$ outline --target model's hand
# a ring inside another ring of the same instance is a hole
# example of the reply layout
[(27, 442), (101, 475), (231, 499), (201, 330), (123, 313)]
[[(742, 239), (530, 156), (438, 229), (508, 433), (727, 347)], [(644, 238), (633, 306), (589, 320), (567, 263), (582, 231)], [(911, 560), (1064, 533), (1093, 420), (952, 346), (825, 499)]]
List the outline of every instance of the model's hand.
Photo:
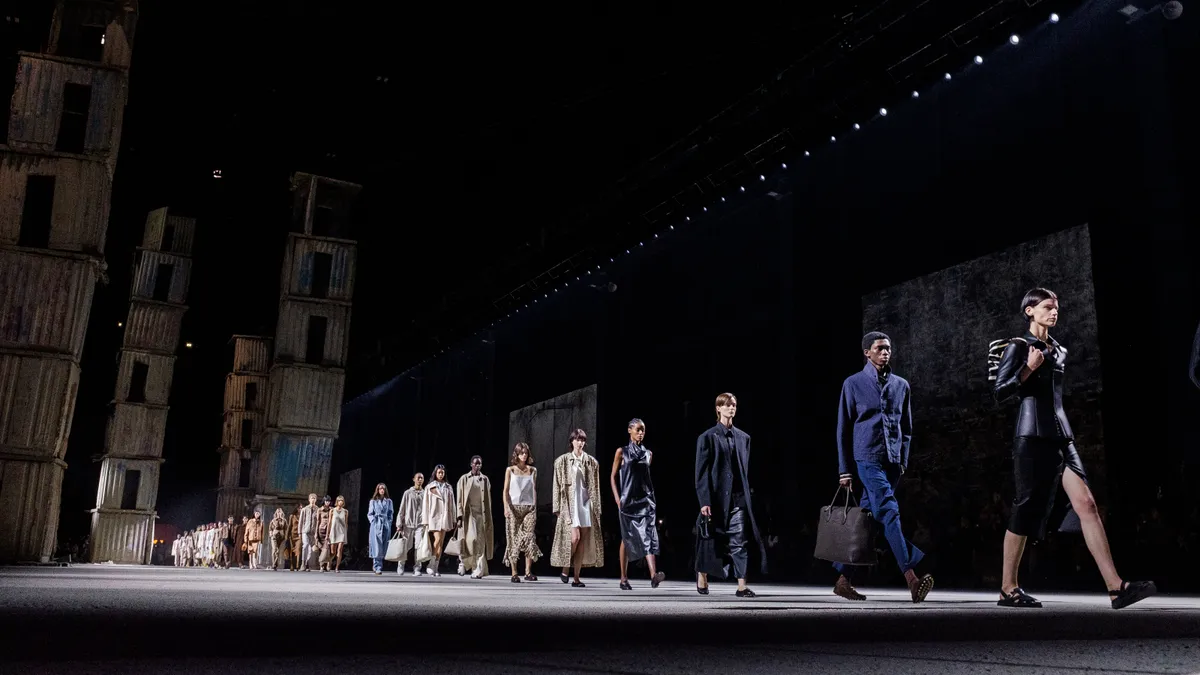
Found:
[(1026, 365), (1032, 371), (1037, 370), (1044, 362), (1045, 358), (1043, 352), (1034, 345), (1030, 345)]
[(707, 505), (701, 507), (700, 511), (701, 515), (707, 517), (711, 517), (712, 513), (711, 511), (711, 507)]
[(848, 477), (841, 477), (839, 480), (839, 485), (844, 488), (851, 489), (852, 487), (852, 477), (846, 476)]
[(506, 506), (504, 509), (504, 516), (509, 519), (512, 518), (512, 513), (510, 509)]
[(618, 509), (618, 511), (621, 507), (621, 501), (619, 496), (614, 496), (614, 500)]

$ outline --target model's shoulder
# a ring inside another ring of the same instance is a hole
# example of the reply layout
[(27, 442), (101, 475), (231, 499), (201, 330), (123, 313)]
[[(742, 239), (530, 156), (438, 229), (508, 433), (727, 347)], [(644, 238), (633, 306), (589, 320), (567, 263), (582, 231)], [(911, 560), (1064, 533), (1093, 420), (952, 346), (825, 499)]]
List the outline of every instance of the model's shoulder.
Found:
[(911, 388), (909, 381), (905, 378), (899, 375), (893, 374), (892, 376), (895, 378), (899, 385), (906, 388)]
[(732, 428), (735, 437), (740, 438), (749, 439), (751, 435), (736, 426)]

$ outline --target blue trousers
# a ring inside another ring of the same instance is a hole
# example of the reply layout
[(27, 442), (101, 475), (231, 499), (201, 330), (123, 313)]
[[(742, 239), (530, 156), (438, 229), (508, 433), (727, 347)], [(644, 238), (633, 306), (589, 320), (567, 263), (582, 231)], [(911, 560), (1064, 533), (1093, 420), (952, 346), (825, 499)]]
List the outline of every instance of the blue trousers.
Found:
[[(887, 540), (902, 573), (914, 568), (924, 558), (924, 553), (909, 541), (905, 537), (902, 531), (898, 503), (894, 493), (893, 485), (899, 482), (901, 474), (900, 466), (892, 463), (857, 462), (859, 482), (862, 486), (861, 502), (863, 507), (870, 510), (874, 518), (882, 527)], [(857, 566), (845, 565), (834, 563), (834, 568), (849, 578)]]

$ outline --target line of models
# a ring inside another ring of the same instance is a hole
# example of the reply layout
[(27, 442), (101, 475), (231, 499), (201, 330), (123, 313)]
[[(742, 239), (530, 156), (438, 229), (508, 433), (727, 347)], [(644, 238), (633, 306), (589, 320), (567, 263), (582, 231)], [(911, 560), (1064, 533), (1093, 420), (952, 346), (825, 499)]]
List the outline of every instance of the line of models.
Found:
[[(1126, 607), (1157, 593), (1153, 581), (1125, 581), (1116, 571), (1102, 522), (1061, 403), (1067, 350), (1049, 335), (1059, 316), (1058, 296), (1045, 288), (1028, 291), (1020, 305), (1027, 332), (1006, 342), (995, 369), (994, 394), (999, 401), (1019, 401), (1013, 448), (1015, 496), (1005, 538), (999, 606), (1037, 608), (1042, 604), (1020, 587), (1017, 573), (1027, 539), (1044, 537), (1061, 485), (1080, 520), (1083, 537), (1105, 581), (1113, 609)], [(861, 501), (879, 523), (916, 604), (925, 600), (935, 584), (932, 576), (918, 571), (925, 554), (903, 535), (895, 487), (909, 466), (912, 425), (910, 384), (890, 369), (893, 345), (888, 335), (871, 331), (861, 341), (866, 364), (842, 383), (837, 428), (839, 486), (853, 490), (855, 475), (862, 486)], [(454, 489), (445, 480), (445, 466), (438, 465), (428, 486), (418, 472), (395, 514), (385, 484), (377, 485), (367, 514), (371, 525), (370, 553), (376, 574), (381, 574), (391, 532), (403, 541), (397, 572), (403, 573), (410, 552), (414, 552), (413, 575), (437, 575), (442, 554), (459, 556), (459, 574), (486, 577), (494, 543), (490, 479), (481, 473), (482, 459), (476, 455)], [(695, 484), (699, 506), (696, 543), (697, 593), (707, 595), (709, 574), (736, 577), (738, 598), (756, 596), (746, 584), (751, 536), (758, 546), (764, 574), (767, 560), (753, 509), (749, 478), (750, 436), (732, 423), (737, 412), (737, 397), (723, 392), (715, 400), (716, 425), (697, 438)], [(571, 449), (554, 462), (552, 509), (558, 515), (550, 564), (562, 570), (560, 581), (581, 588), (580, 568), (604, 566), (598, 461), (585, 451), (587, 434), (579, 428), (570, 435)], [(653, 588), (665, 579), (655, 564), (659, 550), (654, 489), (650, 469), (653, 453), (643, 445), (647, 425), (635, 418), (628, 423), (629, 442), (615, 453), (610, 484), (619, 513), (621, 589), (628, 590), (627, 563), (646, 558)], [(543, 555), (535, 543), (536, 471), (528, 445), (520, 442), (513, 449), (502, 492), (508, 545), (503, 559), (515, 583), (537, 580), (531, 565)], [(839, 575), (832, 592), (850, 601), (866, 600), (852, 584), (858, 566), (834, 563)], [(315, 514), (316, 495), (310, 495), (308, 523), (314, 523), (317, 546), (324, 519)], [(282, 513), (278, 511), (271, 527), (273, 541)], [(301, 524), (306, 550), (310, 536)], [(524, 578), (517, 571), (524, 556)]]

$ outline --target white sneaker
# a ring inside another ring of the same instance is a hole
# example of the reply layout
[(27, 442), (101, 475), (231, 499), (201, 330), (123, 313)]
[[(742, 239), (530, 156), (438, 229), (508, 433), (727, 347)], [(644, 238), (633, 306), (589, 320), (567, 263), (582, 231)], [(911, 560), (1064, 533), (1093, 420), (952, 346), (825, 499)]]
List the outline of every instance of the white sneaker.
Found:
[(413, 569), (412, 576), (414, 577), (418, 577), (422, 576), (420, 569), (416, 568)]
[(457, 569), (457, 572), (459, 576), (465, 576), (466, 574), (464, 563), (460, 562)]
[(481, 570), (475, 570), (470, 576), (474, 579), (481, 579), (483, 575), (482, 574)]
[(426, 566), (422, 568), (422, 574), (425, 575), (431, 575), (432, 573), (428, 565), (426, 565)]

